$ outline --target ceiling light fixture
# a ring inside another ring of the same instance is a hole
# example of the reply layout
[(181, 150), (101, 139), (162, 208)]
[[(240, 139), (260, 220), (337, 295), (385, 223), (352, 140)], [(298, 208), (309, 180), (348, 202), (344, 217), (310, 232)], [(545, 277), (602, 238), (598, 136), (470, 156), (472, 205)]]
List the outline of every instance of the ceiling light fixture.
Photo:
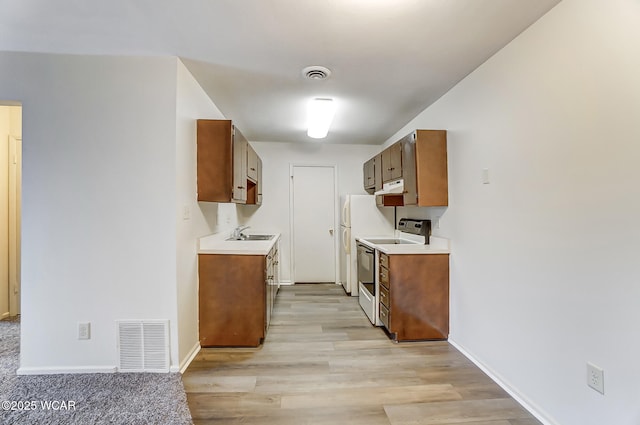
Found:
[(324, 98), (315, 98), (309, 103), (308, 110), (308, 129), (307, 133), (309, 137), (318, 139), (326, 137), (335, 112), (335, 106), (332, 99)]

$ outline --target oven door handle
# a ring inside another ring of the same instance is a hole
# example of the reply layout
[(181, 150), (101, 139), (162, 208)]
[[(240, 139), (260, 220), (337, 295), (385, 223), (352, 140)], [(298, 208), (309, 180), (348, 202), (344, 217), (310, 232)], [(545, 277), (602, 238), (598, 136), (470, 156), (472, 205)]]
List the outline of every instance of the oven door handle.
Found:
[(363, 251), (368, 254), (374, 254), (375, 250), (372, 248), (366, 245), (360, 243), (359, 242), (357, 246), (359, 250)]

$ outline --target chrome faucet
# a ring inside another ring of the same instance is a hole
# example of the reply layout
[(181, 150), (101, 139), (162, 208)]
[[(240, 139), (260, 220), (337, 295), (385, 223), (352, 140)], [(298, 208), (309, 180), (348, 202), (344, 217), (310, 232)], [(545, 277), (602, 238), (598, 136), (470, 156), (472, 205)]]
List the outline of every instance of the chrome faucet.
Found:
[(239, 226), (235, 228), (233, 232), (231, 237), (235, 239), (241, 239), (243, 235), (242, 236), (242, 231), (246, 230), (247, 229), (251, 227), (247, 225), (248, 226)]

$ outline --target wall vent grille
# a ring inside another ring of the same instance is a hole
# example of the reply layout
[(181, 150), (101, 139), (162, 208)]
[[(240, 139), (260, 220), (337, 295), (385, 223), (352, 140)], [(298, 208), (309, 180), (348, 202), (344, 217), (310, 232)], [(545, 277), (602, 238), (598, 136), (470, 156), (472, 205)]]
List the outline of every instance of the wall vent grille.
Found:
[(169, 360), (169, 322), (166, 320), (147, 320), (143, 321), (117, 321), (118, 335), (119, 371), (124, 372), (169, 372), (170, 361)]

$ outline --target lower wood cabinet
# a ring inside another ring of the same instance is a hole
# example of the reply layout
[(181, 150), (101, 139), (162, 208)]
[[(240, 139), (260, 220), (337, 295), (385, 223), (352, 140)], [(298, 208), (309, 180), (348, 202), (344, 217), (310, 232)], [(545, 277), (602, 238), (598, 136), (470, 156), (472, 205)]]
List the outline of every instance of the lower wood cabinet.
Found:
[(278, 288), (277, 281), (277, 245), (266, 255), (202, 254), (198, 254), (199, 284), (199, 337), (201, 347), (226, 347), (259, 346), (265, 338)]
[(265, 333), (271, 321), (272, 313), (278, 289), (279, 289), (279, 278), (278, 273), (279, 253), (278, 253), (277, 245), (272, 248), (267, 256), (266, 263), (265, 279), (266, 289), (266, 310)]
[(427, 340), (443, 340), (448, 338), (449, 326), (449, 254), (388, 255), (380, 252), (379, 285), (380, 300), (379, 311), (379, 316), (386, 329), (396, 341)]

